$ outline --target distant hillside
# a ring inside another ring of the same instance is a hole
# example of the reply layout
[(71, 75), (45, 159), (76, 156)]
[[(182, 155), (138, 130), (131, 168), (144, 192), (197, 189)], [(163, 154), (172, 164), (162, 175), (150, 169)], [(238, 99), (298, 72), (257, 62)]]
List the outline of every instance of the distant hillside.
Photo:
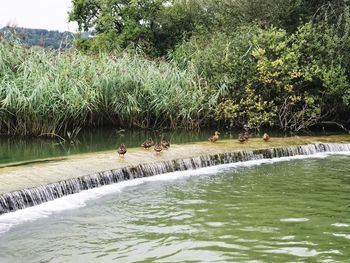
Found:
[(16, 27), (6, 27), (0, 29), (0, 33), (3, 33), (5, 36), (10, 34), (14, 34), (24, 41), (24, 43), (30, 46), (41, 46), (47, 48), (59, 49), (60, 48), (67, 48), (72, 46), (73, 39), (74, 35), (73, 33), (67, 31), (63, 32), (47, 30), (43, 29), (32, 29)]

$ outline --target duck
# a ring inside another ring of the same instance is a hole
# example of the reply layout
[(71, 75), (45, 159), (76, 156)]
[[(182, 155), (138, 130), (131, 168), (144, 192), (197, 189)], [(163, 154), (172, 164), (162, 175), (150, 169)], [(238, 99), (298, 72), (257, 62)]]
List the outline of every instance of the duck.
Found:
[(154, 145), (154, 150), (157, 152), (155, 153), (160, 153), (162, 151), (163, 147), (162, 147), (161, 143), (158, 143)]
[(238, 139), (240, 143), (244, 143), (246, 140), (245, 136), (243, 134), (239, 134)]
[(160, 141), (161, 146), (165, 149), (168, 149), (170, 147), (170, 143), (165, 139), (164, 140), (164, 136), (162, 133)]
[(215, 143), (219, 138), (220, 132), (219, 131), (215, 131), (214, 135), (209, 138), (209, 141), (213, 143)]
[(141, 144), (141, 147), (145, 147), (143, 148), (148, 149), (154, 145), (154, 143), (152, 139), (153, 138), (150, 138), (146, 140)]
[(243, 135), (243, 137), (246, 139), (244, 140), (248, 140), (250, 135), (249, 134), (246, 130)]
[(119, 156), (124, 157), (124, 156), (127, 151), (125, 144), (122, 143), (118, 149), (117, 151), (119, 155)]
[(268, 141), (270, 138), (270, 136), (266, 133), (264, 133), (262, 138), (263, 138), (264, 141)]

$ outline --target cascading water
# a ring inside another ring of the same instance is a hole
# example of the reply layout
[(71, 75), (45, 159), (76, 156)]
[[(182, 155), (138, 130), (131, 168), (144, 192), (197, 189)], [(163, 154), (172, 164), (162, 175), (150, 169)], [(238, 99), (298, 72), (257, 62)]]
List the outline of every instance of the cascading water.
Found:
[(18, 210), (33, 206), (65, 196), (94, 188), (136, 178), (146, 177), (171, 172), (189, 170), (224, 164), (246, 161), (261, 159), (267, 159), (303, 155), (312, 155), (318, 153), (338, 153), (350, 151), (350, 144), (332, 143), (326, 144), (319, 143), (300, 146), (294, 146), (246, 151), (239, 151), (182, 159), (161, 162), (159, 163), (150, 163), (102, 172), (77, 178), (66, 180), (59, 182), (4, 194), (0, 195), (0, 214)]

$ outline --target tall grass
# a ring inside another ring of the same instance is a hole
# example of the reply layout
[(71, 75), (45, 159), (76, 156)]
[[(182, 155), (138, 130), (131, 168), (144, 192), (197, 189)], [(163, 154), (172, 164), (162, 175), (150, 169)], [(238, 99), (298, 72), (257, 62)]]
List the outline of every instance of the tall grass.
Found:
[(75, 50), (60, 52), (38, 48), (26, 48), (14, 40), (10, 41), (2, 40), (0, 44), (0, 132), (8, 134), (35, 135), (46, 133), (59, 134), (78, 127), (112, 124), (124, 127), (168, 127), (175, 128), (180, 127), (193, 128), (198, 126), (206, 111), (207, 89), (202, 87), (201, 80), (190, 70), (181, 70), (175, 66), (166, 62), (148, 60), (139, 55), (120, 54), (116, 55), (101, 54), (97, 56), (93, 56), (82, 54)]

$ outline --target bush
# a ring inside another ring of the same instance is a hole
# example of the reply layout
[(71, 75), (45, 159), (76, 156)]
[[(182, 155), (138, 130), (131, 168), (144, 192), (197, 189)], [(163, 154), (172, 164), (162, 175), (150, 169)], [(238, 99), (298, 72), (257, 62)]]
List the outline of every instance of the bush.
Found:
[(334, 27), (308, 23), (302, 26), (293, 34), (289, 34), (284, 30), (273, 27), (264, 29), (254, 26), (241, 28), (229, 35), (218, 33), (209, 39), (205, 36), (192, 38), (190, 42), (180, 45), (171, 57), (181, 67), (194, 68), (197, 74), (207, 79), (211, 94), (210, 98), (217, 98), (217, 106), (215, 110), (215, 117), (229, 126), (241, 127), (245, 125), (259, 129), (263, 125), (276, 126), (285, 130), (297, 131), (308, 128), (330, 118), (334, 120), (347, 106), (349, 101), (348, 59), (341, 54), (344, 43)]

